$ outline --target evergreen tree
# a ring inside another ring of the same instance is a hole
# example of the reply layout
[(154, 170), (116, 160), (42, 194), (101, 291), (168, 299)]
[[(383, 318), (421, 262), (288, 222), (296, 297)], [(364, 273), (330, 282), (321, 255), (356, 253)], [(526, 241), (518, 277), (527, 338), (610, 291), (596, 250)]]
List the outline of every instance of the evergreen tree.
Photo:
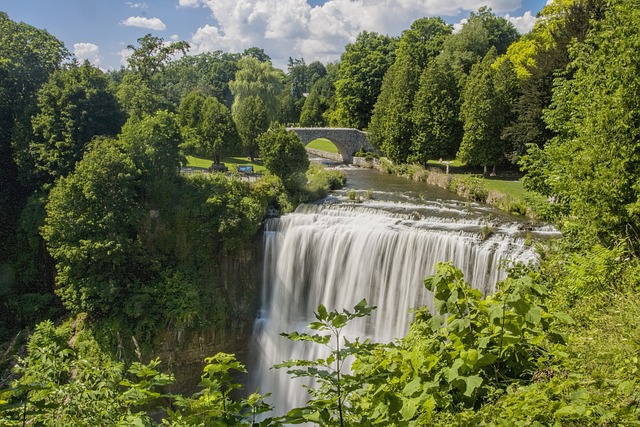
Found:
[[(483, 165), (486, 175), (488, 166), (496, 166), (504, 161), (507, 147), (502, 137), (502, 131), (505, 126), (505, 114), (509, 111), (508, 99), (505, 99), (506, 87), (496, 85), (496, 71), (492, 66), (496, 59), (496, 49), (492, 48), (480, 63), (473, 66), (462, 96), (461, 115), (463, 122), (464, 135), (457, 155), (460, 160), (471, 165)], [(506, 66), (511, 65), (503, 61)]]
[(462, 124), (459, 117), (460, 107), (460, 97), (456, 77), (453, 72), (450, 64), (442, 60), (436, 60), (429, 64), (422, 73), (412, 112), (412, 120), (414, 124), (414, 136), (411, 142), (411, 153), (408, 160), (426, 165), (426, 161), (441, 158), (451, 158), (455, 156), (459, 148), (463, 133)]
[(346, 50), (341, 59), (337, 79), (335, 83), (335, 108), (331, 114), (331, 124), (335, 126), (363, 129), (367, 128), (373, 112), (373, 108), (380, 92), (383, 77), (389, 66), (393, 63), (395, 48), (395, 43), (393, 39), (376, 33), (364, 31), (358, 35), (355, 42), (346, 46)]
[(369, 128), (369, 134), (374, 144), (378, 146), (388, 157), (397, 162), (406, 162), (409, 156), (411, 141), (414, 136), (413, 124), (411, 118), (411, 112), (414, 102), (414, 96), (418, 88), (419, 79), (423, 68), (440, 52), (445, 37), (451, 33), (451, 29), (441, 18), (424, 18), (414, 22), (409, 30), (404, 31), (398, 45), (396, 60), (386, 73), (382, 83), (381, 92), (376, 103)]

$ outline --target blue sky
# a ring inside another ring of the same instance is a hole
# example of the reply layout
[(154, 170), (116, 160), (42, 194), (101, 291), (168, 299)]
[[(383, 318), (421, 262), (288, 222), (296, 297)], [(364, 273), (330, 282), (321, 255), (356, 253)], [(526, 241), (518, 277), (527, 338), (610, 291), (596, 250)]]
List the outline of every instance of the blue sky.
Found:
[(327, 63), (338, 59), (346, 44), (353, 41), (359, 32), (364, 30), (397, 36), (416, 19), (426, 16), (440, 16), (449, 23), (456, 24), (483, 5), (488, 5), (497, 14), (511, 20), (522, 33), (528, 31), (535, 21), (535, 16), (547, 0), (209, 0), (102, 0), (0, 0), (0, 11), (6, 12), (13, 21), (21, 21), (36, 27), (45, 29), (65, 43), (66, 47), (80, 59), (87, 59), (104, 69), (116, 69), (123, 65), (127, 54), (126, 45), (135, 45), (137, 39), (149, 33), (167, 40), (185, 40), (191, 43), (191, 54), (214, 50), (240, 52), (248, 47), (257, 46), (263, 48), (277, 66), (284, 67), (288, 57), (304, 57), (307, 63), (317, 60)]

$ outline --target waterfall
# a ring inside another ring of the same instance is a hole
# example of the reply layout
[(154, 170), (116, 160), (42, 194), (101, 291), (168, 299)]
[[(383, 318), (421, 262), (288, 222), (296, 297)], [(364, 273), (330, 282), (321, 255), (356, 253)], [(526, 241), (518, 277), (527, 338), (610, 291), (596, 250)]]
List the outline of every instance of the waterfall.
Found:
[(466, 280), (485, 294), (493, 292), (495, 285), (505, 274), (499, 267), (500, 260), (510, 259), (528, 262), (536, 260), (534, 251), (524, 243), (516, 225), (508, 223), (496, 224), (481, 218), (471, 218), (459, 207), (440, 202), (420, 205), (394, 203), (384, 207), (385, 202), (330, 203), (302, 205), (295, 213), (266, 221), (264, 235), (263, 309), (256, 323), (255, 342), (257, 349), (256, 384), (261, 393), (272, 393), (271, 402), (279, 413), (291, 408), (304, 405), (308, 396), (300, 380), (293, 381), (284, 370), (269, 369), (275, 364), (290, 359), (315, 359), (321, 356), (317, 345), (289, 341), (279, 334), (283, 332), (302, 331), (308, 323), (315, 320), (313, 313), (321, 303), (329, 309), (351, 309), (362, 299), (378, 307), (371, 316), (348, 327), (347, 336), (369, 338), (377, 342), (388, 342), (406, 335), (412, 318), (411, 309), (423, 306), (432, 307), (431, 295), (423, 286), (423, 279), (434, 272), (434, 265), (440, 261), (451, 261), (464, 272)]

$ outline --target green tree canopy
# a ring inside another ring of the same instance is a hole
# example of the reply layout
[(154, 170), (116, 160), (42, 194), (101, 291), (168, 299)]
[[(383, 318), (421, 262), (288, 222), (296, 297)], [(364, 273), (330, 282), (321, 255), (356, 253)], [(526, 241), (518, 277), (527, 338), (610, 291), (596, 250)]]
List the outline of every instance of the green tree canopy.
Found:
[(179, 119), (185, 138), (185, 146), (187, 152), (213, 159), (216, 164), (220, 163), (223, 156), (230, 154), (239, 148), (241, 141), (230, 111), (214, 97), (207, 97), (194, 91), (184, 99), (179, 110)]
[(496, 59), (496, 49), (492, 47), (480, 63), (473, 66), (462, 95), (461, 116), (463, 123), (464, 133), (458, 154), (458, 158), (466, 163), (473, 165), (483, 165), (487, 174), (487, 168), (504, 162), (508, 148), (502, 137), (502, 132), (507, 123), (510, 123), (512, 101), (515, 96), (513, 90), (515, 86), (515, 75), (508, 61), (503, 61), (497, 70), (492, 66)]
[(34, 138), (30, 145), (30, 149), (34, 156), (35, 172), (40, 175), (39, 179), (45, 182), (49, 182), (72, 171), (76, 163), (83, 155), (87, 144), (96, 136), (116, 136), (120, 130), (124, 117), (115, 96), (111, 90), (108, 79), (102, 71), (86, 62), (79, 66), (73, 65), (65, 69), (55, 72), (38, 93), (38, 113), (32, 118)]
[(338, 126), (365, 129), (369, 124), (375, 103), (380, 93), (383, 78), (387, 70), (394, 60), (395, 40), (389, 37), (372, 32), (363, 31), (357, 37), (355, 42), (346, 46), (346, 51), (341, 57), (337, 80), (335, 82), (335, 108), (331, 114), (331, 124)]
[(267, 109), (267, 115), (270, 122), (276, 120), (278, 116), (279, 108), (278, 96), (282, 88), (282, 84), (284, 77), (282, 71), (274, 68), (270, 62), (262, 62), (251, 56), (241, 58), (238, 62), (238, 71), (236, 72), (235, 79), (228, 84), (234, 96), (234, 102), (232, 107), (232, 111), (236, 111), (244, 99), (250, 96), (257, 96), (262, 100)]
[(411, 142), (411, 153), (408, 160), (425, 165), (428, 160), (454, 157), (458, 150), (463, 133), (462, 124), (459, 117), (460, 103), (460, 97), (456, 77), (449, 63), (443, 60), (436, 60), (429, 64), (422, 73), (412, 112), (412, 118), (414, 125), (414, 136)]
[(145, 116), (141, 119), (131, 117), (123, 127), (119, 138), (125, 148), (131, 153), (134, 160), (145, 176), (156, 176), (168, 179), (177, 175), (181, 164), (180, 147), (182, 140), (181, 132), (175, 114), (161, 110), (150, 116)]
[(143, 82), (149, 83), (154, 75), (163, 69), (167, 63), (181, 53), (185, 55), (189, 48), (189, 43), (185, 41), (165, 42), (162, 38), (148, 34), (137, 40), (139, 46), (130, 45), (126, 47), (133, 53), (128, 57), (127, 61), (131, 69), (138, 74)]
[(299, 138), (295, 132), (288, 132), (284, 126), (276, 124), (271, 127), (268, 131), (259, 137), (260, 152), (266, 168), (272, 173), (282, 179), (283, 183), (290, 189), (295, 188), (304, 178), (304, 174), (307, 170), (310, 163), (306, 151)]
[(637, 179), (640, 174), (640, 122), (638, 114), (640, 110), (640, 64), (637, 53), (640, 49), (640, 10), (629, 2), (614, 2), (599, 26), (594, 27), (583, 44), (575, 47), (576, 56), (571, 65), (575, 78), (560, 79), (555, 86), (551, 107), (545, 116), (546, 123), (558, 134), (544, 149), (544, 162), (535, 161), (528, 164), (543, 168), (541, 172), (527, 168), (528, 175), (532, 173), (543, 183), (538, 182), (537, 188), (547, 188), (548, 193), (570, 209), (570, 217), (566, 224), (568, 232), (576, 230), (585, 241), (611, 243), (624, 236), (637, 248), (640, 228), (640, 186)]
[(236, 111), (233, 118), (241, 138), (244, 152), (251, 158), (257, 157), (259, 152), (258, 139), (259, 135), (266, 131), (269, 127), (269, 123), (266, 110), (266, 107), (260, 98), (256, 96), (250, 96), (242, 101)]
[(56, 261), (58, 294), (67, 308), (75, 312), (86, 311), (93, 313), (109, 312), (122, 301), (127, 289), (145, 279), (146, 268), (141, 245), (137, 238), (137, 228), (143, 214), (139, 191), (139, 170), (125, 151), (114, 140), (103, 140), (94, 145), (77, 165), (75, 172), (59, 179), (51, 191), (46, 208), (47, 215), (42, 233), (50, 253)]
[(370, 138), (388, 157), (397, 162), (406, 162), (410, 154), (410, 147), (414, 134), (414, 129), (411, 114), (413, 107), (415, 94), (418, 89), (420, 75), (425, 66), (440, 53), (444, 40), (451, 32), (451, 27), (440, 18), (423, 18), (414, 22), (409, 30), (404, 31), (398, 44), (395, 61), (386, 73), (382, 83), (381, 92), (374, 109), (369, 128)]

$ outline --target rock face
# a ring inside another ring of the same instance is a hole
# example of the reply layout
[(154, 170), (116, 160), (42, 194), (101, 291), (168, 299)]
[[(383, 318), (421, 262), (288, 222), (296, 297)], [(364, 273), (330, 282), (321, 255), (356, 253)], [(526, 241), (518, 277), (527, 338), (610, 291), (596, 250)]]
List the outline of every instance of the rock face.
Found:
[(210, 284), (215, 288), (215, 294), (224, 301), (225, 316), (222, 325), (202, 330), (188, 331), (165, 330), (158, 339), (152, 352), (154, 357), (159, 357), (162, 361), (166, 371), (175, 375), (176, 379), (170, 391), (191, 393), (195, 391), (201, 376), (205, 358), (220, 352), (232, 353), (247, 366), (249, 363), (251, 338), (253, 331), (253, 325), (259, 311), (262, 274), (262, 232), (256, 235), (254, 240), (241, 249), (230, 255), (216, 255), (212, 261)]
[(353, 154), (361, 149), (371, 152), (378, 152), (370, 143), (365, 133), (359, 130), (350, 128), (292, 128), (286, 130), (295, 132), (300, 138), (303, 144), (306, 145), (312, 141), (319, 138), (325, 138), (331, 141), (338, 149), (344, 163), (352, 163)]

